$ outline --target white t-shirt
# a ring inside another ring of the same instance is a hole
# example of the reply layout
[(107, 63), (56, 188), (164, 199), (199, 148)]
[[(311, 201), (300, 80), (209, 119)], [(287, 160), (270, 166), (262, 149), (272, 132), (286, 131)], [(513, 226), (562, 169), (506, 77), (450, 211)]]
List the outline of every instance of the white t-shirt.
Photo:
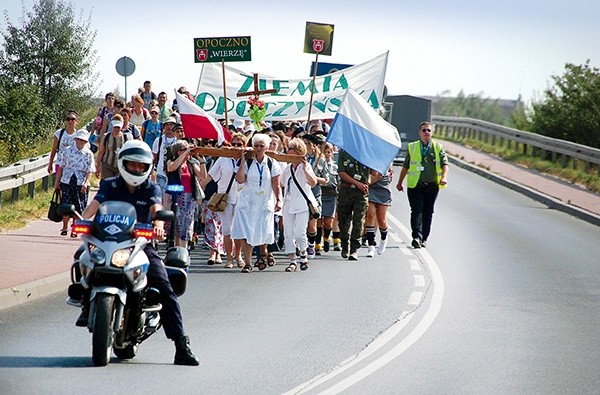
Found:
[[(157, 175), (167, 176), (164, 167), (165, 167), (165, 159), (166, 149), (178, 139), (175, 137), (169, 138), (165, 135), (163, 135), (159, 138), (155, 139), (152, 149), (153, 154), (158, 155), (157, 171)], [(160, 146), (160, 152), (159, 152), (159, 144)]]
[[(237, 162), (235, 159), (227, 157), (219, 157), (212, 165), (209, 170), (208, 173), (215, 182), (217, 182), (218, 188), (217, 193), (225, 193), (234, 172), (238, 170)], [(235, 204), (237, 200), (238, 185), (234, 178), (229, 191), (227, 201), (231, 204)]]

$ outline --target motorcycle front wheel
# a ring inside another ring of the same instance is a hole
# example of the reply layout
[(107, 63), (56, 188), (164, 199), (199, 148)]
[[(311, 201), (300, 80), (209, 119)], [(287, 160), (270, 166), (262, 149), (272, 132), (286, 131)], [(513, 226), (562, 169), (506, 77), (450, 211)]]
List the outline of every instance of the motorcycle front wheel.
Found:
[(99, 294), (98, 297), (96, 306), (92, 340), (92, 355), (94, 366), (106, 366), (110, 359), (112, 345), (113, 333), (114, 307), (115, 296), (108, 294)]

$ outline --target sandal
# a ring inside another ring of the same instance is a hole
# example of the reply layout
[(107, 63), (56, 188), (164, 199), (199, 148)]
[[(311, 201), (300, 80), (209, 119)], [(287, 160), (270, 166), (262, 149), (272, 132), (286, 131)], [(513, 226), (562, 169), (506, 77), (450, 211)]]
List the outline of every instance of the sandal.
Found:
[(242, 258), (240, 257), (238, 258), (236, 258), (237, 264), (238, 268), (243, 268), (244, 266), (244, 262)]
[(295, 272), (297, 269), (297, 265), (294, 263), (290, 263), (286, 269), (284, 270), (287, 272)]
[(71, 230), (70, 237), (73, 238), (77, 238), (78, 234), (72, 231)]
[(233, 262), (232, 260), (228, 260), (225, 266), (225, 268), (233, 268)]
[(308, 262), (302, 262), (301, 261), (300, 266), (301, 271), (304, 271), (308, 269)]
[(265, 270), (267, 266), (267, 262), (265, 261), (265, 257), (264, 255), (260, 255), (257, 259), (255, 265), (260, 271)]
[(252, 272), (252, 266), (250, 265), (245, 265), (242, 269), (242, 273), (248, 273)]
[(62, 236), (66, 236), (68, 233), (68, 229), (63, 229), (60, 231), (60, 235)]
[(268, 266), (274, 266), (276, 263), (275, 257), (274, 256), (270, 251), (267, 255), (267, 262)]

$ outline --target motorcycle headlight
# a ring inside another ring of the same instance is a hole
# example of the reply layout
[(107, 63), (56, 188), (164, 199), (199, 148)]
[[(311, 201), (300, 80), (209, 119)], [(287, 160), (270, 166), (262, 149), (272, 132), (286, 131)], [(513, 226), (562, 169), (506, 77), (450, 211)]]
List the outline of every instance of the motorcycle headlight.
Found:
[(90, 243), (89, 247), (90, 257), (90, 261), (95, 265), (104, 265), (106, 262), (106, 256), (105, 252), (101, 249)]
[(133, 248), (124, 248), (126, 249), (121, 249), (114, 252), (113, 257), (112, 255), (111, 263), (113, 266), (121, 268), (124, 267), (127, 262), (128, 261), (131, 254)]

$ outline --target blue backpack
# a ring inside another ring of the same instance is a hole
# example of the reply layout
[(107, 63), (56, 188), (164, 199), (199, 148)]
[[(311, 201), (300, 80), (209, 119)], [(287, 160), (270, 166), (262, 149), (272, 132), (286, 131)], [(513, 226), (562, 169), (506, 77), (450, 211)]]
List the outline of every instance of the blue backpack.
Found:
[(156, 138), (160, 137), (161, 133), (162, 126), (162, 122), (160, 120), (156, 125), (150, 120), (145, 120), (142, 124), (142, 128), (145, 130), (144, 135), (144, 142), (146, 142), (151, 148)]

